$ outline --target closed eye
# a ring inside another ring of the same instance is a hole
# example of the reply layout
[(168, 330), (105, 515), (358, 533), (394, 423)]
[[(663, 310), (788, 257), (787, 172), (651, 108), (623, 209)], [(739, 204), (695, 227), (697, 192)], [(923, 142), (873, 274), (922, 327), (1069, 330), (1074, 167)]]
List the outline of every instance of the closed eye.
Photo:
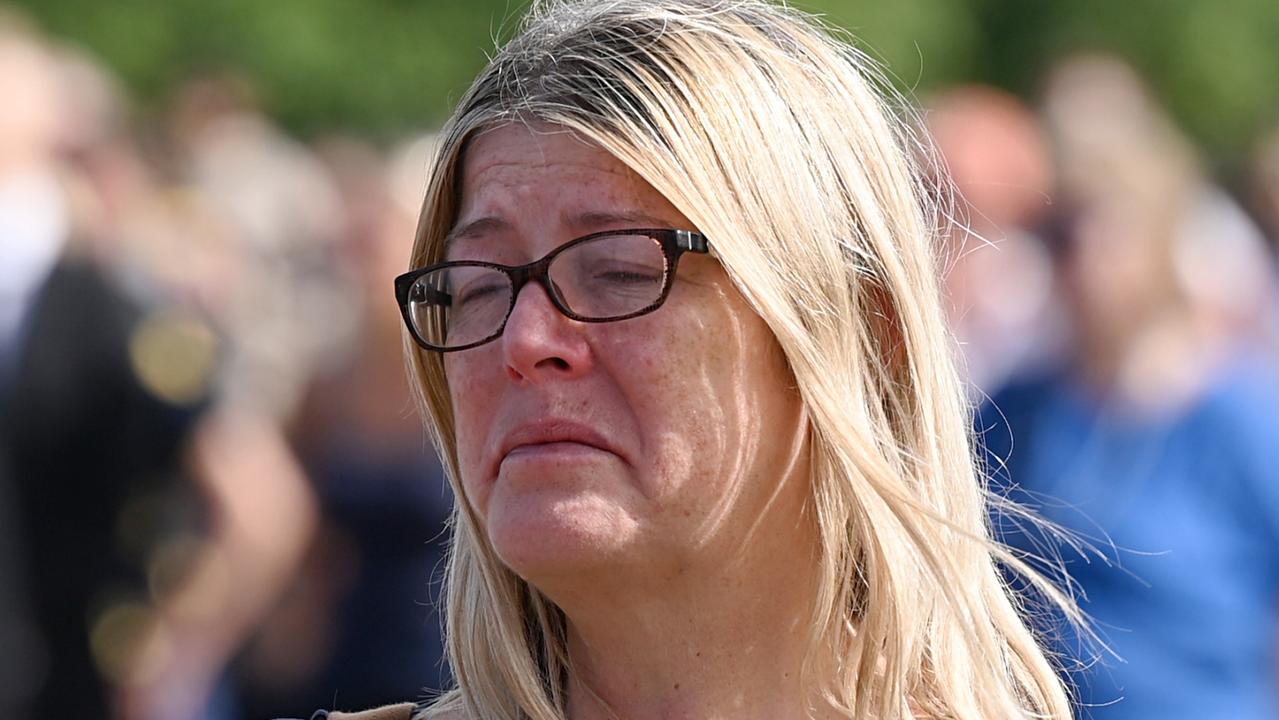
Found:
[(629, 270), (620, 269), (616, 270), (604, 271), (596, 273), (596, 278), (611, 283), (623, 284), (660, 282), (662, 278), (662, 274), (656, 274), (634, 270)]
[(464, 288), (459, 295), (461, 303), (476, 302), (490, 298), (504, 291), (503, 285), (496, 283), (488, 283)]

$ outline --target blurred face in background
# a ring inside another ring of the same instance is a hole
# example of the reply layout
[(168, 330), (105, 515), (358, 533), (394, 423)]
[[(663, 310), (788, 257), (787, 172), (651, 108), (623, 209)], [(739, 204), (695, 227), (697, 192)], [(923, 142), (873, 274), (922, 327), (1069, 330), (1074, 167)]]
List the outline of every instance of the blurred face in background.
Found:
[(1062, 191), (1057, 199), (1058, 212), (1070, 208), (1064, 228), (1060, 273), (1084, 360), (1099, 378), (1118, 373), (1137, 339), (1183, 305), (1174, 265), (1176, 234), (1197, 187), (1191, 158), (1166, 118), (1153, 103), (1136, 73), (1119, 59), (1104, 56), (1083, 56), (1065, 61), (1048, 77), (1045, 114), (1056, 144)]
[(57, 77), (52, 57), (48, 51), (35, 42), (0, 28), (0, 85), (4, 96), (0, 106), (0, 177), (8, 172), (41, 165), (49, 160), (55, 148), (60, 132), (61, 111)]
[(1165, 293), (1159, 285), (1162, 266), (1167, 265), (1162, 239), (1168, 230), (1148, 205), (1141, 203), (1130, 193), (1111, 200), (1099, 199), (1081, 206), (1073, 222), (1070, 251), (1065, 268), (1070, 287), (1085, 321), (1095, 326), (1114, 327), (1106, 336), (1122, 335), (1126, 324), (1148, 317), (1151, 306), (1161, 302)]
[[(454, 412), (461, 477), (467, 498), (500, 558), (515, 571), (533, 582), (591, 570), (624, 567), (671, 575), (709, 563), (724, 564), (743, 546), (752, 530), (779, 524), (770, 518), (785, 518), (783, 532), (795, 531), (807, 491), (802, 408), (781, 352), (766, 325), (743, 300), (719, 264), (707, 254), (684, 253), (666, 303), (650, 314), (618, 322), (582, 324), (561, 314), (536, 282), (522, 288), (502, 336), (485, 345), (444, 356)], [(643, 227), (694, 228), (670, 202), (611, 155), (555, 127), (512, 124), (486, 132), (473, 139), (464, 156), (458, 228), (485, 217), (499, 221), (450, 245), (447, 260), (476, 259), (514, 265), (535, 261), (570, 240), (595, 231)]]
[(1253, 155), (1250, 190), (1252, 203), (1267, 232), (1270, 241), (1276, 250), (1279, 250), (1279, 129), (1275, 129), (1263, 138)]

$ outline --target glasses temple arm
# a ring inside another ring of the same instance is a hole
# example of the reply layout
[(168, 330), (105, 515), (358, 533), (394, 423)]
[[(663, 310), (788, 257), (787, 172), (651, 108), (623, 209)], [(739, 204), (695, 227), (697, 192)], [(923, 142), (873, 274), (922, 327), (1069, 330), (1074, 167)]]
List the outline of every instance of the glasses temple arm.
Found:
[(676, 246), (683, 250), (701, 253), (705, 253), (709, 252), (709, 244), (705, 236), (699, 233), (686, 230), (675, 230), (675, 240)]

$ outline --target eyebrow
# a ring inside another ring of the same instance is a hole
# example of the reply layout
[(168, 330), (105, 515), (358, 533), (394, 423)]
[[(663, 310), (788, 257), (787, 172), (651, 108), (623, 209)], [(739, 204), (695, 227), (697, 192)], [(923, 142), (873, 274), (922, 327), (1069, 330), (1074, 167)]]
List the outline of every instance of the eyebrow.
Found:
[(447, 234), (443, 242), (446, 248), (456, 240), (477, 237), (485, 234), (510, 230), (512, 225), (498, 216), (485, 216), (456, 227)]
[(590, 230), (611, 225), (624, 225), (652, 227), (671, 227), (671, 221), (636, 210), (615, 212), (585, 212), (573, 215), (567, 218), (567, 224), (577, 230)]

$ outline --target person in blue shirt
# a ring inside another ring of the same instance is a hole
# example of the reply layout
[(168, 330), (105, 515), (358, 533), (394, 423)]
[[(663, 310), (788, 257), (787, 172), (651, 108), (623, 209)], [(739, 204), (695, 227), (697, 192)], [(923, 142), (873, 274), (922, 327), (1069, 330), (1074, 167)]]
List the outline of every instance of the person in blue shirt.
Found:
[(1237, 308), (1265, 306), (1220, 294), (1224, 289), (1259, 293), (1264, 289), (1227, 274), (1212, 255), (1194, 254), (1205, 231), (1225, 254), (1238, 239), (1205, 225), (1222, 197), (1203, 182), (1187, 149), (1154, 108), (1128, 68), (1094, 57), (1062, 67), (1049, 83), (1047, 114), (1061, 157), (1060, 223), (1048, 237), (1056, 257), (1058, 289), (1071, 318), (1068, 351), (1058, 365), (1010, 383), (980, 410), (976, 425), (995, 492), (1028, 506), (1067, 532), (1065, 537), (1005, 513), (993, 514), (997, 538), (1068, 572), (1097, 637), (1064, 623), (1044, 623), (1077, 690), (1081, 717), (1098, 720), (1255, 719), (1279, 717), (1279, 369), (1238, 332)]

